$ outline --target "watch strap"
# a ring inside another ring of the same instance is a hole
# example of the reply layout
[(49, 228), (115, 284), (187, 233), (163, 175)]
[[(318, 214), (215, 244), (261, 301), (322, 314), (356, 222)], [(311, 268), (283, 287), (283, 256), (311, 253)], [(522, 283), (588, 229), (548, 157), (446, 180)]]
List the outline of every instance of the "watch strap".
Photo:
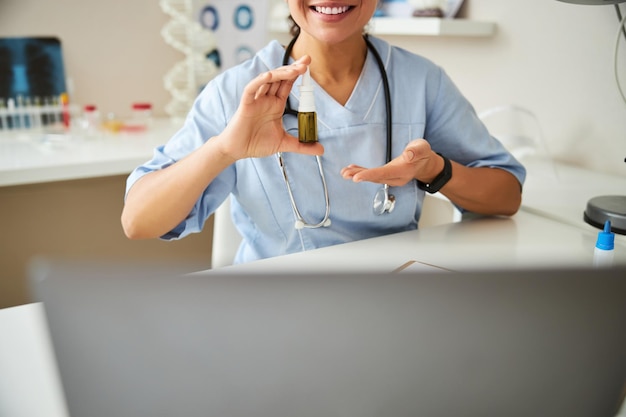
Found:
[(421, 181), (417, 180), (418, 187), (423, 190), (429, 193), (433, 194), (437, 192), (451, 179), (452, 175), (452, 168), (450, 160), (437, 151), (436, 153), (443, 158), (444, 162), (444, 167), (442, 171), (428, 184)]

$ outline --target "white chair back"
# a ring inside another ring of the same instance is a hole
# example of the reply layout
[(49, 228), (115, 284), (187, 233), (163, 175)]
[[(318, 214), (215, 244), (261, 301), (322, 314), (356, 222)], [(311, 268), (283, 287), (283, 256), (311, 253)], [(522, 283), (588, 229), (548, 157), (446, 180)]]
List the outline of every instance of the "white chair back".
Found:
[(214, 212), (213, 227), (212, 255), (211, 268), (216, 268), (230, 265), (232, 264), (242, 238), (232, 221), (231, 212), (231, 197), (228, 197), (220, 207)]

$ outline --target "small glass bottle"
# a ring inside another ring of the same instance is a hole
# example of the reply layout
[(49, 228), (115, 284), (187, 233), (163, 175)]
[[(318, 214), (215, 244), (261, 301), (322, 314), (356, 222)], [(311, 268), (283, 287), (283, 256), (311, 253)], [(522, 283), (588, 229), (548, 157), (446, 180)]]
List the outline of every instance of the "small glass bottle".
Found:
[(101, 124), (101, 118), (100, 113), (97, 106), (90, 104), (83, 106), (83, 111), (82, 126), (87, 136), (94, 136), (99, 131)]
[(597, 241), (594, 250), (593, 267), (609, 267), (613, 266), (614, 252), (614, 243), (615, 235), (611, 231), (611, 224), (609, 220), (607, 220), (604, 225), (604, 229), (598, 233)]
[(132, 104), (132, 118), (129, 125), (133, 127), (137, 130), (144, 130), (149, 128), (152, 124), (152, 107), (151, 103), (145, 102), (137, 102)]
[(317, 122), (316, 108), (314, 99), (313, 88), (308, 66), (306, 72), (302, 78), (302, 82), (300, 86), (300, 98), (298, 110), (298, 123), (299, 141), (303, 143), (313, 143), (318, 141)]

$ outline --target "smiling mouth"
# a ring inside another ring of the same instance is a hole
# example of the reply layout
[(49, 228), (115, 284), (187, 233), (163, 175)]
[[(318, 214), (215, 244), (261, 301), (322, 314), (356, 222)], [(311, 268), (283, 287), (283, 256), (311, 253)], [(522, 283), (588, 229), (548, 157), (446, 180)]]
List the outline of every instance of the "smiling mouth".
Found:
[(330, 7), (324, 7), (316, 6), (312, 8), (317, 12), (321, 14), (330, 15), (337, 15), (345, 13), (350, 10), (352, 6)]

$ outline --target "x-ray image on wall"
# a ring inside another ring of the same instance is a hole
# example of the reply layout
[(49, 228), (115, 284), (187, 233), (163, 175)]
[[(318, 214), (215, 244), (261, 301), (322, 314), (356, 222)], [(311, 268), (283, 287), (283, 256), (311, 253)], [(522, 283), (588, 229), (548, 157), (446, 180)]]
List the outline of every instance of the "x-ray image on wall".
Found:
[(0, 98), (4, 99), (21, 97), (36, 98), (57, 97), (66, 91), (65, 77), (60, 42), (57, 38), (50, 37), (22, 38), (0, 38)]
[(229, 0), (195, 0), (194, 8), (199, 23), (205, 28), (214, 32), (218, 46), (216, 51), (211, 52), (208, 57), (213, 60), (221, 70), (234, 66), (250, 58), (267, 43), (267, 28), (269, 4), (267, 0), (248, 0), (244, 2)]

